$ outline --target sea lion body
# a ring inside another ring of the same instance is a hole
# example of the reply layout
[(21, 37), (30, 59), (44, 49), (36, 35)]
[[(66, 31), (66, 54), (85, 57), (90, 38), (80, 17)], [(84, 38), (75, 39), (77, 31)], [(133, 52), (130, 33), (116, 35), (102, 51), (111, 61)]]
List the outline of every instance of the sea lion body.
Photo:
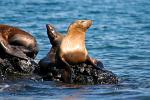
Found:
[(77, 33), (78, 34), (76, 34), (72, 37), (70, 34), (65, 36), (60, 47), (61, 49), (60, 56), (62, 56), (67, 62), (72, 63), (80, 63), (85, 61), (86, 59), (86, 57), (88, 53), (85, 47), (84, 42), (84, 38), (83, 34), (84, 35), (83, 33), (82, 36)]
[(56, 31), (56, 30), (52, 25), (48, 24), (46, 26), (47, 30), (47, 34), (49, 39), (52, 46), (50, 50), (46, 56), (45, 58), (44, 56), (44, 58), (40, 60), (39, 65), (43, 68), (47, 68), (51, 65), (57, 64), (56, 63), (56, 54), (59, 48), (63, 38), (65, 37), (60, 33)]
[(48, 24), (46, 25), (47, 29), (47, 34), (51, 44), (52, 44), (52, 45), (51, 49), (47, 55), (47, 56), (49, 59), (51, 63), (56, 63), (56, 58), (57, 60), (56, 55), (56, 54), (64, 37), (62, 34), (57, 31), (56, 30), (52, 25)]
[(70, 25), (68, 29), (67, 35), (64, 37), (60, 46), (60, 49), (59, 56), (63, 62), (67, 63), (68, 64), (73, 64), (71, 63), (75, 64), (84, 62), (89, 61), (95, 66), (94, 62), (91, 62), (91, 58), (88, 56), (88, 52), (85, 45), (85, 34), (88, 28), (92, 25), (92, 21), (90, 20), (77, 20), (77, 21)]
[(3, 48), (3, 51), (8, 54), (14, 56), (24, 59), (27, 59), (27, 57), (35, 58), (35, 57), (38, 52), (37, 43), (34, 37), (28, 33), (15, 27), (10, 26), (6, 25), (1, 25), (0, 23), (0, 47)]

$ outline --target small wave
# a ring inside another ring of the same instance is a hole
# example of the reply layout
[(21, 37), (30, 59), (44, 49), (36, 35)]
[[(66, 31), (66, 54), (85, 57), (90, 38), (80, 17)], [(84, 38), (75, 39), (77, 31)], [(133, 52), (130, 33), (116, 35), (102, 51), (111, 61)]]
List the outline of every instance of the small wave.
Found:
[(7, 84), (3, 84), (5, 85), (0, 85), (0, 92), (3, 92), (3, 90), (11, 86)]
[(87, 13), (94, 14), (98, 14), (102, 12), (103, 11), (94, 10), (96, 11), (90, 11)]
[(133, 60), (140, 60), (145, 59), (145, 57), (136, 55), (132, 55), (128, 57), (128, 59)]
[(129, 47), (122, 46), (112, 45), (102, 45), (104, 46), (94, 47), (92, 48), (95, 49), (97, 48), (98, 49), (129, 49)]

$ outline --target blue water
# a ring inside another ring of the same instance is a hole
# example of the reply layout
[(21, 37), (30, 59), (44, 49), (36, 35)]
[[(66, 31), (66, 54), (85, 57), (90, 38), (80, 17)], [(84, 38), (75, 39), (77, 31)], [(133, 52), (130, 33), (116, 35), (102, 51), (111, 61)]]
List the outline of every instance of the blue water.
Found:
[(7, 24), (21, 28), (29, 32), (36, 37), (38, 42), (40, 51), (36, 59), (38, 60), (42, 58), (49, 50), (51, 46), (48, 38), (46, 33), (46, 29), (45, 25), (49, 23), (53, 24), (61, 33), (66, 33), (69, 24), (78, 19), (92, 19), (94, 22), (92, 26), (86, 34), (86, 43), (90, 56), (97, 58), (102, 60), (107, 69), (112, 71), (119, 76), (120, 82), (118, 85), (107, 85), (85, 86), (67, 86), (63, 84), (46, 81), (24, 80), (9, 81), (0, 83), (0, 99), (11, 100), (42, 100), (40, 99), (47, 100), (51, 99), (64, 100), (87, 100), (85, 99), (94, 100), (150, 100), (150, 34), (150, 0), (0, 0), (0, 24)]

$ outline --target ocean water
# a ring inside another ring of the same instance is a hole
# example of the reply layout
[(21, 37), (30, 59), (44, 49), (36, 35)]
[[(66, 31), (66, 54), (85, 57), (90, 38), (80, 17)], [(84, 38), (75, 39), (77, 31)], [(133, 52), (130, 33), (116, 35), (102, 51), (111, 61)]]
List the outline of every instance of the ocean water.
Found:
[(52, 24), (56, 27), (58, 31), (65, 34), (69, 25), (73, 22), (78, 19), (90, 19), (94, 21), (92, 26), (86, 34), (86, 45), (90, 55), (91, 56), (100, 60), (104, 63), (106, 69), (110, 70), (119, 76), (119, 85), (104, 85), (86, 86), (66, 85), (58, 83), (47, 81), (24, 80), (8, 81), (0, 83), (0, 100), (54, 100), (150, 100), (150, 9), (150, 0), (0, 0), (0, 24), (6, 24), (18, 27), (30, 33), (35, 36), (38, 42), (40, 50), (35, 60), (39, 60), (46, 55), (49, 50), (51, 46), (48, 38), (46, 32), (45, 24)]

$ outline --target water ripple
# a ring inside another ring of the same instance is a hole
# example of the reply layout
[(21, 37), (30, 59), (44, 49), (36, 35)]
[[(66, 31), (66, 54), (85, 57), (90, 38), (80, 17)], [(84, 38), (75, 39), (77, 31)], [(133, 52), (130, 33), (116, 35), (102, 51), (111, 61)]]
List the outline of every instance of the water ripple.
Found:
[(7, 24), (21, 28), (29, 32), (36, 37), (38, 42), (40, 51), (36, 59), (38, 60), (45, 56), (49, 50), (51, 46), (48, 38), (46, 33), (46, 29), (45, 25), (49, 23), (54, 25), (59, 32), (63, 32), (65, 34), (70, 23), (77, 19), (90, 19), (95, 20), (93, 24), (86, 34), (86, 45), (90, 55), (91, 56), (103, 61), (106, 68), (114, 72), (120, 77), (120, 81), (119, 85), (115, 86), (89, 86), (73, 87), (55, 86), (52, 82), (48, 82), (39, 83), (26, 81), (20, 82), (13, 82), (13, 81), (0, 84), (0, 99), (34, 99), (38, 100), (43, 99), (47, 100), (48, 99), (88, 99), (92, 100), (101, 99), (113, 100), (134, 99), (144, 99), (148, 100), (150, 98), (149, 93), (150, 85), (149, 65), (150, 67), (150, 44), (149, 46), (150, 40), (149, 30), (150, 28), (150, 11), (149, 9), (150, 1), (148, 0), (99, 0), (95, 1), (91, 0), (50, 0), (1, 0), (0, 7), (0, 24)]

